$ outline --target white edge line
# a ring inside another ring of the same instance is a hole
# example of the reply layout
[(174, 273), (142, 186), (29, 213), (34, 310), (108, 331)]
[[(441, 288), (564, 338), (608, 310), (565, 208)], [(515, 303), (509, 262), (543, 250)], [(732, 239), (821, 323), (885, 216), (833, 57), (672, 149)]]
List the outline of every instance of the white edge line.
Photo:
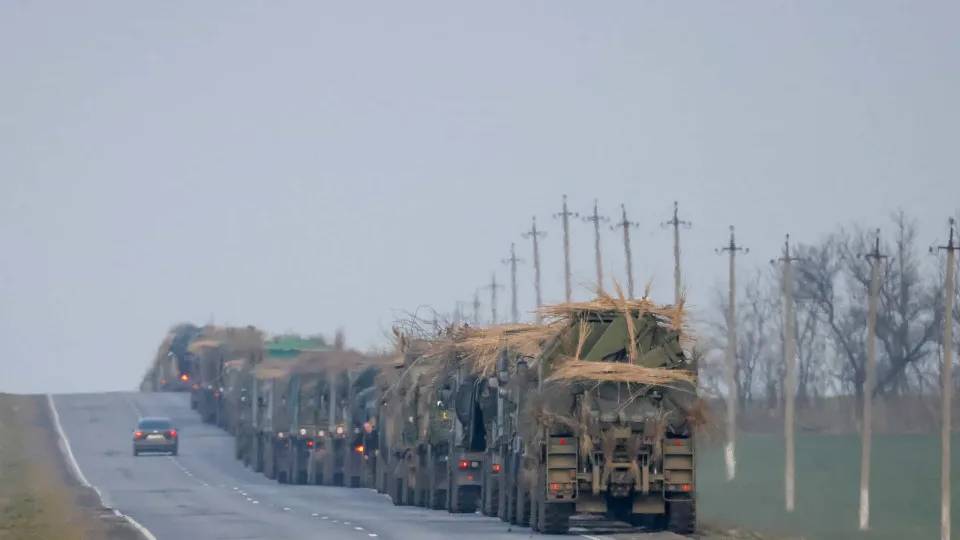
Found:
[(100, 500), (102, 506), (110, 510), (117, 516), (124, 520), (140, 533), (147, 540), (157, 540), (155, 536), (147, 529), (131, 517), (124, 514), (115, 508), (111, 507), (98, 488), (89, 483), (79, 466), (73, 453), (68, 439), (62, 427), (57, 409), (51, 394), (46, 394), (47, 400), (54, 426), (58, 436), (60, 445), (60, 449), (76, 479), (85, 487), (92, 489), (97, 495)]

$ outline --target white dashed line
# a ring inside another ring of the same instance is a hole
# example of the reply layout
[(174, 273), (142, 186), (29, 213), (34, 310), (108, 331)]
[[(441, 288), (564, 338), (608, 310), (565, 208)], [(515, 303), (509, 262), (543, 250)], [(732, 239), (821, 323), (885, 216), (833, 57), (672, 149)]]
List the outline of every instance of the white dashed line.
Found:
[(283, 511), (290, 511), (291, 509), (287, 507), (283, 507)]
[(326, 520), (329, 518), (326, 516), (321, 517), (322, 520)]
[(311, 516), (313, 517), (317, 517), (320, 516), (316, 513), (312, 513)]
[(355, 530), (362, 531), (364, 530), (363, 527), (355, 527)]
[(369, 533), (368, 536), (373, 537), (377, 537), (377, 534), (373, 533)]
[(252, 501), (253, 504), (259, 504), (259, 501), (253, 500), (255, 501)]

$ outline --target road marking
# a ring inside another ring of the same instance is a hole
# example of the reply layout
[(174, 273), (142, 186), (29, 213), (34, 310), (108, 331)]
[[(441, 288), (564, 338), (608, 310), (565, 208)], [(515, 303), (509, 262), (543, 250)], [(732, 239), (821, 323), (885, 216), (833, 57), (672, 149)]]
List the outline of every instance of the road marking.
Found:
[(147, 529), (133, 518), (124, 514), (117, 509), (110, 506), (104, 496), (98, 488), (89, 483), (79, 466), (73, 453), (71, 446), (62, 426), (58, 412), (51, 394), (46, 394), (47, 400), (55, 430), (58, 436), (60, 449), (76, 479), (85, 487), (92, 489), (97, 495), (100, 500), (102, 506), (111, 510), (114, 514), (128, 523), (147, 540), (157, 540), (155, 536)]
[(252, 501), (253, 504), (259, 504), (259, 501), (253, 500), (255, 501)]
[(314, 517), (318, 517), (318, 514), (316, 513), (312, 513), (311, 516)]
[(287, 507), (283, 507), (283, 511), (291, 511), (291, 509)]
[(362, 531), (364, 530), (363, 527), (355, 527), (355, 530)]
[(328, 518), (328, 516), (324, 516), (320, 518), (323, 520), (327, 520)]
[(369, 533), (369, 535), (367, 536), (373, 537), (377, 537), (377, 534), (373, 533)]

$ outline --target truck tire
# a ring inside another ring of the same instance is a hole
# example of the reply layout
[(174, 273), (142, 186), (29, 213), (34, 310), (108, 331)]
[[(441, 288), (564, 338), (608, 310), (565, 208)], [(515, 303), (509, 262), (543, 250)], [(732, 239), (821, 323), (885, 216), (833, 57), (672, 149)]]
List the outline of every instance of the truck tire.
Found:
[(522, 486), (518, 486), (516, 510), (516, 525), (523, 527), (529, 527), (530, 523), (531, 507), (531, 496), (530, 492), (522, 488)]
[(394, 492), (391, 497), (393, 505), (398, 506), (402, 506), (403, 500), (403, 495), (405, 492), (405, 490), (402, 479), (396, 479), (394, 490)]
[(544, 503), (540, 502), (541, 507), (538, 518), (539, 520), (539, 527), (541, 534), (560, 535), (565, 535), (569, 533), (570, 525), (570, 518), (573, 513), (573, 505), (569, 503)]
[(676, 534), (685, 535), (694, 533), (696, 529), (696, 504), (694, 500), (688, 501), (668, 501), (666, 509), (666, 529)]

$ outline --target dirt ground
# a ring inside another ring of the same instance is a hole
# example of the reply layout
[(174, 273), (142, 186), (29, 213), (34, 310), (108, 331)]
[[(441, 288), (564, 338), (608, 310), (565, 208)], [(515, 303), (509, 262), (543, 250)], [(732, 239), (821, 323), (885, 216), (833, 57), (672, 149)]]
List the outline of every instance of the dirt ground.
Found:
[(143, 540), (139, 533), (111, 511), (102, 507), (96, 493), (91, 489), (83, 487), (71, 474), (60, 451), (45, 397), (0, 394), (0, 540)]

